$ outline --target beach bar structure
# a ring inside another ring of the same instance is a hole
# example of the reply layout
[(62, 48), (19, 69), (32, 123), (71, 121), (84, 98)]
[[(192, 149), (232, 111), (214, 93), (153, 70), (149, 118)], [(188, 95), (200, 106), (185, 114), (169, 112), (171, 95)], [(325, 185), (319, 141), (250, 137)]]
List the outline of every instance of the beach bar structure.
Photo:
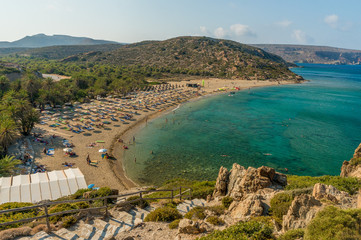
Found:
[(9, 177), (4, 177), (0, 178), (0, 204), (10, 202), (30, 202), (35, 203), (44, 200), (55, 200), (61, 197), (75, 193), (77, 190), (87, 188), (87, 185), (83, 173), (77, 168), (71, 168), (64, 170), (60, 170), (24, 175), (20, 175)]

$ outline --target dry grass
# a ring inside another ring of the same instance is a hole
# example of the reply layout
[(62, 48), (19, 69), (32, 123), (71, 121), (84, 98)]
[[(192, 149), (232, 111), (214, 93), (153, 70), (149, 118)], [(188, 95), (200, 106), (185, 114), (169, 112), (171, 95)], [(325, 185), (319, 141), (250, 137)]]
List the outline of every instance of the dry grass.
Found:
[(32, 229), (29, 227), (19, 227), (21, 228), (16, 228), (4, 230), (0, 232), (0, 239), (3, 240), (11, 240), (17, 237), (23, 236), (27, 236), (31, 235), (31, 233)]

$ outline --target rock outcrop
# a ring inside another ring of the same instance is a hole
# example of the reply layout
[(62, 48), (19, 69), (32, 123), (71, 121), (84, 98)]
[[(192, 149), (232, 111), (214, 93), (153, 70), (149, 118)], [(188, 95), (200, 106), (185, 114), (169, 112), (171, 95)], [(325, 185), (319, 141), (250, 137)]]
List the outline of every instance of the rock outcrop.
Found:
[(324, 199), (332, 202), (335, 204), (344, 206), (345, 207), (352, 207), (352, 198), (347, 192), (341, 191), (335, 188), (335, 187), (331, 185), (327, 185), (320, 183), (318, 183), (314, 186), (312, 195), (315, 199), (320, 200)]
[(349, 161), (344, 161), (341, 168), (341, 172), (340, 176), (343, 177), (356, 177), (361, 178), (361, 164), (358, 163), (361, 163), (360, 157), (361, 159), (361, 143), (356, 149), (354, 153), (353, 158)]
[(322, 208), (322, 205), (320, 201), (316, 199), (312, 196), (304, 194), (300, 195), (301, 196), (296, 196), (291, 205), (287, 213), (283, 218), (283, 231), (286, 232), (287, 230), (301, 228), (305, 228), (307, 225), (316, 215)]
[(194, 221), (187, 219), (182, 219), (179, 223), (178, 233), (183, 234), (198, 234), (203, 233), (209, 231), (211, 231), (211, 227), (206, 223), (203, 221)]
[(229, 210), (234, 221), (238, 222), (241, 221), (247, 221), (251, 218), (253, 217), (262, 216), (264, 209), (262, 200), (263, 200), (262, 196), (258, 194), (250, 194), (242, 201), (234, 201), (229, 208)]
[(234, 163), (231, 170), (229, 174), (226, 168), (221, 167), (217, 180), (216, 188), (213, 194), (213, 197), (224, 196), (231, 196), (236, 200), (240, 200), (244, 198), (247, 194), (254, 193), (261, 189), (268, 188), (277, 189), (281, 189), (287, 185), (287, 179), (285, 175), (277, 172), (272, 168), (264, 166), (257, 168), (250, 167), (246, 169), (238, 164)]

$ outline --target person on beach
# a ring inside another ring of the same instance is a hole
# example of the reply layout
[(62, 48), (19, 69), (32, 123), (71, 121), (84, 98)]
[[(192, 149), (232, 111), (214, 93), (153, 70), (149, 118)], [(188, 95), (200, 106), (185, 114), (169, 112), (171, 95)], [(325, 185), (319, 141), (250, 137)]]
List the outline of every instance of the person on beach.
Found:
[(90, 161), (91, 163), (90, 159), (89, 152), (86, 159), (88, 165), (90, 165)]
[(133, 136), (133, 144), (135, 141), (135, 136)]
[(43, 153), (46, 154), (47, 152), (47, 150), (44, 146), (43, 151)]
[(136, 163), (136, 158), (134, 158), (134, 162)]

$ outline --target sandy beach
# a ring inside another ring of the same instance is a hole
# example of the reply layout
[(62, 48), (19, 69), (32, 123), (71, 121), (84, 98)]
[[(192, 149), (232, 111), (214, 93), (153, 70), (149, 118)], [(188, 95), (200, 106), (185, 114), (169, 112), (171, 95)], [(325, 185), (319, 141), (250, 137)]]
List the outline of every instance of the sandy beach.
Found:
[[(211, 79), (171, 82), (167, 85), (158, 86), (159, 90), (149, 91), (140, 91), (132, 95), (128, 99), (112, 98), (105, 98), (82, 104), (76, 102), (73, 107), (67, 106), (56, 109), (46, 109), (41, 116), (41, 123), (36, 125), (33, 130), (34, 136), (30, 136), (25, 139), (21, 139), (9, 149), (9, 153), (19, 157), (19, 154), (28, 153), (34, 157), (36, 165), (43, 165), (46, 170), (54, 170), (65, 169), (69, 167), (78, 167), (85, 176), (87, 184), (94, 184), (98, 187), (108, 186), (115, 189), (124, 190), (137, 187), (131, 180), (127, 178), (123, 166), (121, 156), (126, 147), (133, 143), (135, 133), (143, 128), (147, 122), (178, 107), (184, 102), (208, 95), (224, 93), (235, 88), (242, 90), (249, 88), (288, 84), (293, 84), (293, 81), (273, 81)], [(186, 87), (186, 84), (195, 83), (202, 84), (203, 80), (205, 85), (201, 89)], [(102, 158), (101, 149), (106, 149), (110, 157), (106, 159)], [(75, 155), (70, 157), (64, 150), (66, 148), (71, 148)], [(89, 154), (91, 165), (86, 160)], [(27, 173), (24, 168), (23, 173)]]

